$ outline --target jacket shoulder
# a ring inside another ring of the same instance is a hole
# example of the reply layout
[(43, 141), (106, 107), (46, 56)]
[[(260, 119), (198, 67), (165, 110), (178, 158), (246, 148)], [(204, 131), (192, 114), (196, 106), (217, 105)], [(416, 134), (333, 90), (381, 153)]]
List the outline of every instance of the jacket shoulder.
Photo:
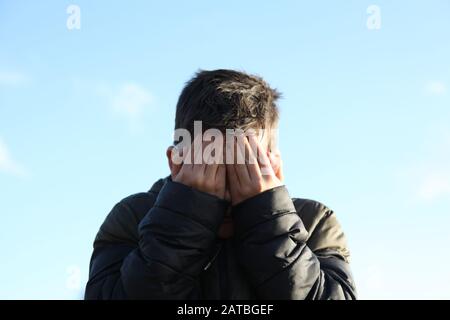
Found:
[(347, 243), (346, 237), (334, 211), (322, 203), (314, 200), (308, 199), (294, 198), (293, 201), (296, 210), (309, 234), (308, 237), (307, 244), (310, 249), (317, 254), (333, 251), (340, 255), (345, 261), (349, 260), (350, 254)]
[(114, 242), (119, 242), (137, 246), (139, 240), (138, 231), (138, 226), (140, 222), (149, 210), (153, 207), (157, 194), (151, 191), (133, 194), (124, 198), (115, 205), (107, 216), (102, 224), (94, 242), (94, 247)]

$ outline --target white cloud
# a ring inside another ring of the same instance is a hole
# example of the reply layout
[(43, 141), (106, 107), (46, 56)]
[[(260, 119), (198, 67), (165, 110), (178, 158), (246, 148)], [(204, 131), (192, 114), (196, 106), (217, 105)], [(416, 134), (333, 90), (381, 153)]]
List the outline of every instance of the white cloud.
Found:
[(29, 81), (29, 77), (26, 75), (22, 73), (16, 72), (9, 72), (5, 71), (1, 72), (0, 70), (0, 85), (5, 86), (17, 86), (25, 84)]
[(26, 175), (26, 173), (24, 169), (21, 165), (14, 161), (8, 149), (6, 144), (0, 139), (0, 171), (9, 174), (16, 176), (22, 177)]
[(441, 95), (445, 93), (447, 89), (445, 84), (443, 82), (439, 81), (430, 81), (426, 86), (426, 91), (428, 94), (435, 95)]

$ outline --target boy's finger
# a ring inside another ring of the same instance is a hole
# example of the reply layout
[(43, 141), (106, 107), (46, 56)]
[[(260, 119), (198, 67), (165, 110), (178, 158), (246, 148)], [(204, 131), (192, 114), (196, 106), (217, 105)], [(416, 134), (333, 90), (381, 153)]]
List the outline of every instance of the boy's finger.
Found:
[(205, 162), (203, 161), (202, 146), (202, 141), (200, 140), (200, 136), (196, 136), (198, 137), (195, 137), (193, 142), (190, 147), (190, 155), (191, 165), (190, 163), (191, 173), (197, 178), (198, 178), (202, 177), (205, 173)]
[(241, 185), (250, 182), (250, 176), (247, 167), (245, 159), (245, 151), (246, 145), (245, 147), (246, 137), (243, 135), (238, 134), (240, 135), (236, 135), (235, 154), (236, 152), (235, 163), (235, 171), (238, 176), (241, 183)]
[(240, 181), (238, 176), (235, 170), (235, 166), (232, 164), (227, 164), (226, 167), (226, 174), (229, 181), (230, 189), (232, 190), (240, 187)]
[(206, 176), (211, 178), (214, 179), (216, 175), (219, 164), (215, 162), (211, 154), (209, 154), (205, 160), (204, 158), (205, 164), (205, 169), (204, 173)]
[(218, 183), (221, 188), (225, 189), (226, 181), (226, 169), (225, 164), (219, 164), (217, 169), (215, 179), (216, 183)]
[(172, 172), (172, 176), (171, 174), (172, 179), (175, 179), (176, 182), (176, 178), (183, 176), (184, 177), (189, 176), (190, 168), (187, 167), (187, 165), (184, 165), (182, 164), (177, 172)]
[(281, 181), (283, 182), (284, 180), (283, 163), (283, 162), (280, 158), (280, 163), (279, 168), (276, 174), (277, 178)]
[(182, 169), (187, 173), (191, 172), (193, 168), (193, 150), (192, 145), (188, 147), (185, 147), (183, 150), (183, 158)]
[(204, 162), (201, 164), (193, 164), (192, 167), (192, 171), (193, 175), (197, 177), (197, 178), (201, 178), (201, 177), (205, 176), (205, 174), (206, 166)]
[(226, 168), (225, 164), (220, 164), (216, 175), (216, 183), (217, 183), (219, 187), (219, 191), (222, 199), (228, 200), (230, 199), (229, 194), (227, 198), (227, 185)]
[(253, 180), (257, 179), (261, 177), (261, 171), (258, 163), (257, 154), (257, 144), (259, 143), (255, 135), (250, 135), (246, 141), (245, 140), (246, 151), (248, 155), (249, 159), (247, 166), (247, 169), (251, 178)]
[(188, 152), (188, 154), (185, 161), (190, 163), (191, 164), (195, 165), (199, 165), (203, 164), (203, 147), (202, 145), (203, 143), (199, 135), (198, 137), (194, 137), (194, 139), (190, 146), (187, 148)]
[(269, 159), (266, 153), (266, 149), (265, 151), (262, 146), (258, 141), (256, 145), (257, 147), (257, 157), (259, 165), (261, 172), (262, 175), (274, 175), (274, 172)]

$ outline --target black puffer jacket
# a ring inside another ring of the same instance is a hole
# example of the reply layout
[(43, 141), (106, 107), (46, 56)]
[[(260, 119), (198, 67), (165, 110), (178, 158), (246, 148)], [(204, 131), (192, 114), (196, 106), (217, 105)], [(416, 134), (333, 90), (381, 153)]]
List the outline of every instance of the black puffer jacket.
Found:
[(285, 187), (278, 187), (246, 200), (231, 210), (235, 227), (234, 238), (227, 240), (219, 240), (216, 235), (228, 205), (225, 201), (167, 179), (158, 180), (148, 193), (141, 193), (125, 198), (114, 207), (101, 227), (95, 240), (85, 298), (92, 299), (355, 299), (355, 289), (348, 262), (349, 253), (347, 249), (344, 235), (332, 211), (321, 204), (310, 200), (291, 199)]

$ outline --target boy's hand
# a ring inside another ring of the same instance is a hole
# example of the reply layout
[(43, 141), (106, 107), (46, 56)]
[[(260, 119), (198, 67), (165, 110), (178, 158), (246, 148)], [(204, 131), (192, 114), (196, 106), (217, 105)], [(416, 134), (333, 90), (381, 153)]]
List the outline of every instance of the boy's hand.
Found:
[[(200, 164), (194, 164), (192, 152), (187, 152), (184, 156), (192, 156), (190, 163), (183, 163), (179, 165), (171, 165), (171, 175), (173, 181), (186, 185), (195, 189), (218, 197), (222, 199), (225, 199), (226, 177), (226, 169), (225, 164), (217, 164), (212, 162), (211, 159), (207, 159)], [(190, 150), (194, 150), (193, 145)]]
[(235, 164), (227, 164), (227, 174), (232, 204), (233, 206), (245, 200), (265, 191), (282, 185), (281, 178), (282, 180), (281, 166), (278, 167), (276, 175), (273, 168), (273, 157), (269, 158), (267, 154), (255, 136), (246, 137), (242, 135), (236, 137), (237, 141), (235, 145), (235, 156), (245, 158), (245, 164), (233, 163)]

